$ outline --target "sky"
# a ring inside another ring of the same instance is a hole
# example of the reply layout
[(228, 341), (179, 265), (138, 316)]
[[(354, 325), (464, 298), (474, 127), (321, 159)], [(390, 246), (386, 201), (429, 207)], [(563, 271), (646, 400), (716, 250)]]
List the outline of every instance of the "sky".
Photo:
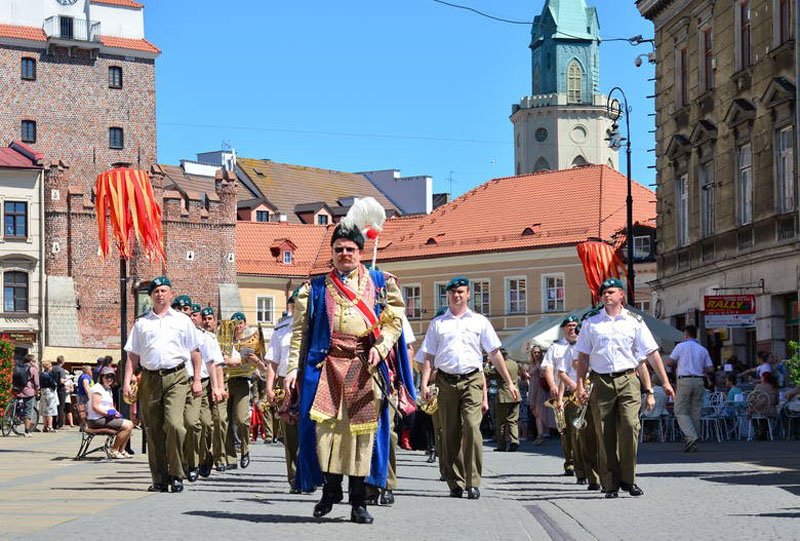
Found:
[[(145, 36), (163, 51), (156, 63), (158, 160), (169, 165), (230, 144), (240, 156), (345, 171), (397, 169), (405, 176), (432, 175), (435, 192), (448, 192), (456, 196), (488, 180), (514, 174), (513, 127), (509, 119), (512, 105), (531, 92), (530, 25), (503, 23), (430, 0), (294, 0), (288, 1), (262, 0), (145, 0)], [(608, 41), (601, 44), (601, 90), (605, 93), (615, 86), (623, 87), (632, 110), (633, 178), (646, 186), (654, 181), (654, 134), (653, 99), (653, 66), (645, 62), (637, 69), (633, 59), (652, 50), (648, 43), (635, 47), (625, 42)], [(639, 15), (633, 0), (589, 0), (598, 10), (602, 38), (653, 37), (652, 24)], [(516, 21), (530, 21), (543, 10), (544, 0), (452, 0), (495, 16)]]

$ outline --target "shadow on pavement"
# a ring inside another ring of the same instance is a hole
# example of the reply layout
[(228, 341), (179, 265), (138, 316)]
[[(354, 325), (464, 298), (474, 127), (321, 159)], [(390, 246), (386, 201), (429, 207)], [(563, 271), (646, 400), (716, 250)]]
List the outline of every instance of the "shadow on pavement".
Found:
[(312, 517), (308, 517), (289, 515), (232, 513), (219, 511), (190, 511), (183, 514), (193, 516), (217, 519), (226, 519), (243, 521), (257, 523), (282, 523), (286, 524), (307, 523), (325, 523), (348, 522), (350, 521), (344, 518), (340, 519), (326, 518), (317, 519)]

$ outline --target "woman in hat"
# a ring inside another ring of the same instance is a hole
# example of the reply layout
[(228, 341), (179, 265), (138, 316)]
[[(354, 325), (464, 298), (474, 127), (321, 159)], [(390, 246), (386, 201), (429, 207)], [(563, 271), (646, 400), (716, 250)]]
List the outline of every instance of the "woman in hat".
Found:
[(90, 428), (109, 428), (118, 430), (113, 446), (107, 452), (109, 458), (118, 459), (131, 457), (124, 450), (130, 437), (133, 426), (131, 421), (123, 419), (114, 407), (111, 388), (116, 379), (115, 370), (110, 367), (105, 367), (100, 371), (99, 382), (92, 386), (89, 393), (90, 399), (90, 406), (87, 412), (87, 420)]

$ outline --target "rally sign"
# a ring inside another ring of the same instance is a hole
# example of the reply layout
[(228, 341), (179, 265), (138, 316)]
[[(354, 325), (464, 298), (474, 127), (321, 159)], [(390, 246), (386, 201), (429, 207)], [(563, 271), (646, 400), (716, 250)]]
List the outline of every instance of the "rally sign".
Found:
[(704, 297), (705, 328), (733, 327), (754, 327), (756, 310), (755, 295), (708, 295)]

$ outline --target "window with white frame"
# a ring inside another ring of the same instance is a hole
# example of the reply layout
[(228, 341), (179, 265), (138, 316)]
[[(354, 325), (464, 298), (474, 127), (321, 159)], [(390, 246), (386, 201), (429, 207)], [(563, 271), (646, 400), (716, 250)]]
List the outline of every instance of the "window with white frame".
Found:
[(292, 251), (288, 250), (284, 250), (286, 251), (283, 251), (283, 264), (288, 265), (292, 264), (293, 260), (293, 255)]
[(736, 198), (737, 220), (738, 225), (742, 225), (751, 224), (753, 217), (753, 193), (752, 170), (752, 147), (751, 143), (745, 143), (738, 146), (736, 152), (737, 172), (736, 183), (737, 187), (736, 192)]
[(706, 238), (714, 235), (715, 231), (715, 202), (714, 179), (714, 166), (713, 161), (711, 161), (700, 164), (698, 171), (700, 190), (700, 215), (701, 237)]
[(688, 232), (689, 230), (688, 215), (689, 208), (688, 203), (688, 174), (683, 174), (678, 179), (676, 189), (677, 215), (676, 213), (677, 241), (678, 246), (685, 246), (688, 242)]
[(751, 65), (751, 19), (750, 0), (736, 0), (735, 4), (734, 19), (735, 64), (736, 70), (741, 70)]
[(506, 314), (513, 314), (526, 313), (527, 309), (527, 279), (524, 277), (505, 278), (506, 302)]
[(434, 283), (435, 303), (435, 308), (436, 312), (443, 308), (447, 308), (449, 303), (448, 302), (446, 286), (446, 283)]
[(780, 213), (786, 213), (795, 211), (795, 192), (794, 185), (795, 181), (794, 168), (794, 126), (788, 126), (778, 130), (776, 134), (775, 155), (776, 162), (775, 166), (776, 178), (776, 210)]
[(634, 236), (634, 259), (644, 259), (650, 257), (651, 253), (651, 239), (649, 235), (644, 235), (640, 236)]
[(638, 301), (635, 302), (635, 307), (641, 311), (646, 313), (651, 314), (651, 302), (648, 298), (648, 300), (644, 300)]
[(274, 323), (274, 298), (270, 296), (258, 296), (256, 299), (256, 320), (260, 323)]
[(542, 276), (542, 286), (543, 312), (563, 312), (565, 301), (564, 276), (562, 272), (557, 274), (546, 274)]
[(405, 314), (408, 319), (417, 319), (421, 317), (422, 310), (421, 299), (421, 285), (409, 285), (407, 286), (403, 286), (402, 290), (405, 303)]
[(583, 71), (580, 65), (577, 61), (573, 60), (568, 66), (567, 89), (568, 103), (580, 103), (582, 99), (582, 93)]
[(473, 280), (471, 283), (471, 289), (470, 308), (476, 312), (486, 316), (490, 315), (490, 284), (489, 280)]

